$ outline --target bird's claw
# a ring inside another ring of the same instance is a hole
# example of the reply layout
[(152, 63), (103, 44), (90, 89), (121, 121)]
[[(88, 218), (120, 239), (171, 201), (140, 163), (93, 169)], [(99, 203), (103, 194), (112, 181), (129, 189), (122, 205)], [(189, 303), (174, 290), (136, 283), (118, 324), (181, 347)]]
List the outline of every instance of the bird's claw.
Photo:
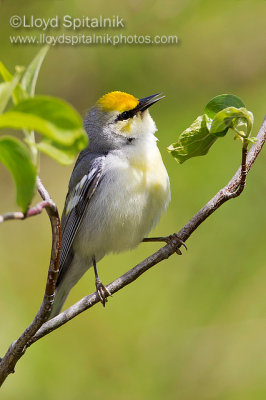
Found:
[(96, 289), (97, 292), (101, 302), (104, 308), (107, 301), (107, 297), (110, 296), (112, 297), (112, 295), (108, 289), (108, 288), (105, 287), (101, 281), (96, 279), (95, 283)]
[(182, 255), (182, 254), (181, 250), (176, 246), (180, 245), (178, 246), (184, 246), (184, 247), (187, 251), (187, 247), (183, 240), (179, 238), (179, 236), (175, 233), (165, 238), (166, 243), (172, 246), (172, 247), (178, 255)]

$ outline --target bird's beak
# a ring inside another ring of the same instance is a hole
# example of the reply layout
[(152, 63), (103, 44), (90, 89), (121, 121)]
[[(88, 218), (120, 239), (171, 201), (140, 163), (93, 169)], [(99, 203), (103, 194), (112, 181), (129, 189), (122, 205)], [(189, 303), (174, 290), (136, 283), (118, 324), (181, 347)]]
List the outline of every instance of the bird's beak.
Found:
[(156, 103), (158, 101), (164, 98), (165, 97), (162, 93), (158, 93), (141, 99), (139, 99), (139, 103), (136, 108), (138, 112), (139, 111), (144, 111), (152, 105)]

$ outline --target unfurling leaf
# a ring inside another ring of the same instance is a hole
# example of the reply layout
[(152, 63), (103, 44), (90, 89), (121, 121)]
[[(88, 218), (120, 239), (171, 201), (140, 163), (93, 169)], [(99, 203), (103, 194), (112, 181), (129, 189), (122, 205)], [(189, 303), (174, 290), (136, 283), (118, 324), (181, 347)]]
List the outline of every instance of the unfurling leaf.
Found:
[(230, 128), (234, 130), (237, 138), (240, 138), (247, 146), (249, 142), (254, 142), (254, 138), (250, 138), (250, 134), (253, 124), (253, 114), (245, 108), (245, 106), (239, 98), (233, 95), (224, 94), (215, 97), (207, 104), (204, 110), (204, 114), (196, 119), (189, 128), (180, 134), (177, 142), (169, 146), (168, 150), (174, 157), (178, 163), (181, 163), (192, 157), (205, 155), (218, 137), (224, 137)]
[(223, 94), (213, 97), (210, 101), (206, 106), (204, 110), (204, 112), (209, 118), (213, 119), (216, 114), (220, 111), (228, 107), (234, 107), (238, 108), (245, 107), (245, 106), (241, 99), (234, 95), (230, 94)]
[(45, 45), (47, 46), (42, 47), (35, 57), (29, 65), (26, 70), (21, 81), (21, 85), (23, 89), (27, 92), (29, 96), (33, 97), (35, 93), (35, 89), (38, 76), (41, 66), (46, 55), (49, 49), (49, 45)]
[[(22, 88), (19, 82), (19, 80), (24, 70), (24, 67), (16, 67), (17, 69), (17, 74), (19, 79), (15, 78), (7, 69), (1, 61), (0, 63), (0, 74), (6, 83), (8, 83), (14, 86), (12, 90), (12, 96), (14, 104), (18, 103), (21, 100), (28, 97), (27, 93)], [(16, 85), (14, 85), (15, 81), (16, 80), (17, 80)]]
[[(3, 112), (12, 96), (15, 89), (18, 83), (24, 69), (20, 69), (14, 76), (15, 77), (11, 77), (10, 81), (7, 81), (0, 84), (0, 114)], [(3, 67), (3, 65), (1, 62), (0, 65), (1, 63)]]
[(12, 175), (16, 185), (16, 201), (19, 207), (21, 207), (22, 211), (26, 212), (30, 204), (33, 197), (35, 191), (36, 181), (36, 170), (32, 163), (30, 154), (22, 142), (15, 138), (7, 136), (0, 137), (0, 162), (4, 164), (8, 168)]
[(227, 107), (219, 112), (215, 115), (211, 125), (210, 132), (211, 133), (217, 136), (224, 136), (224, 132), (230, 128), (235, 130), (236, 129), (238, 134), (240, 133), (239, 126), (240, 122), (242, 126), (242, 132), (243, 136), (249, 135), (251, 131), (253, 124), (253, 114), (243, 107), (239, 108), (231, 107)]
[(207, 125), (209, 120), (205, 113), (204, 115), (198, 117), (191, 125), (191, 126), (184, 131), (180, 134), (178, 142), (173, 144), (168, 147), (168, 151), (174, 156), (177, 162), (181, 164), (189, 158), (203, 155), (207, 154), (208, 150), (217, 139), (217, 137), (210, 134)]

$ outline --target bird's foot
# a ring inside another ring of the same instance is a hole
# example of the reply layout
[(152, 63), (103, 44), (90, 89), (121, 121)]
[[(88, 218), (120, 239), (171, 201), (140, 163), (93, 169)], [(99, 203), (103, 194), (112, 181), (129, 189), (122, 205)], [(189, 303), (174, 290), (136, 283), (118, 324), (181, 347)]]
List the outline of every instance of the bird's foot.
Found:
[(98, 293), (100, 300), (104, 308), (107, 301), (107, 297), (110, 296), (112, 297), (112, 294), (110, 292), (103, 284), (99, 279), (96, 279), (95, 284), (97, 293)]
[(174, 234), (170, 235), (167, 237), (165, 237), (165, 242), (173, 247), (173, 248), (178, 255), (182, 255), (182, 253), (179, 247), (176, 246), (183, 246), (187, 251), (187, 247), (184, 241), (181, 239), (179, 237), (175, 232)]
[(178, 255), (182, 255), (182, 253), (178, 246), (184, 246), (184, 247), (187, 251), (187, 247), (183, 240), (179, 238), (178, 234), (174, 233), (174, 234), (164, 237), (160, 237), (146, 238), (143, 239), (143, 242), (165, 242), (171, 246), (175, 251)]

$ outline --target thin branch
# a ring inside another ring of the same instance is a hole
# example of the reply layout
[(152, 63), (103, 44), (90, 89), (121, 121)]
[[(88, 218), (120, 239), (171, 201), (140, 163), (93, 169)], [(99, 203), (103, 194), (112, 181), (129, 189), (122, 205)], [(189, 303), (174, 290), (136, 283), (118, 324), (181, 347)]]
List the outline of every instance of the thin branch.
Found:
[(9, 212), (2, 215), (0, 215), (0, 223), (2, 223), (9, 220), (23, 220), (24, 218), (24, 214), (20, 211), (16, 211), (14, 212)]
[[(233, 177), (226, 186), (222, 189), (196, 214), (189, 221), (177, 234), (174, 234), (180, 241), (174, 246), (170, 243), (166, 245), (111, 283), (106, 286), (109, 291), (112, 294), (120, 290), (127, 285), (134, 281), (150, 268), (174, 254), (178, 248), (182, 246), (182, 241), (185, 242), (198, 227), (203, 222), (217, 209), (223, 204), (230, 199), (240, 195), (244, 188), (247, 174), (251, 168), (261, 150), (266, 140), (266, 116), (257, 135), (257, 142), (253, 145), (248, 153), (244, 149), (242, 152), (242, 161), (241, 166)], [(54, 318), (45, 323), (29, 342), (27, 347), (59, 327), (63, 325), (81, 313), (95, 305), (101, 300), (96, 292), (85, 297), (63, 312)], [(159, 239), (165, 240), (165, 237)]]
[(39, 177), (37, 177), (37, 188), (40, 195), (42, 198), (44, 200), (28, 210), (26, 214), (20, 211), (11, 212), (5, 213), (7, 214), (0, 215), (0, 223), (2, 223), (8, 220), (23, 220), (29, 217), (35, 216), (40, 214), (44, 208), (50, 209), (55, 211), (56, 212), (57, 211), (55, 203), (52, 200), (48, 192), (43, 185)]
[(11, 212), (5, 213), (7, 214), (0, 215), (0, 223), (2, 223), (8, 220), (23, 220), (29, 217), (35, 216), (40, 214), (44, 208), (54, 208), (54, 203), (50, 200), (44, 200), (28, 210), (26, 214), (20, 211)]
[[(45, 293), (42, 305), (33, 322), (23, 333), (18, 340), (13, 343), (0, 363), (0, 386), (11, 372), (12, 373), (17, 362), (25, 352), (26, 348), (41, 338), (69, 321), (82, 312), (92, 307), (101, 300), (96, 292), (85, 297), (71, 307), (48, 322), (43, 323), (49, 316), (53, 299), (56, 279), (58, 271), (60, 246), (60, 222), (56, 207), (56, 205), (46, 208), (51, 221), (53, 238), (52, 245), (51, 259)], [(196, 214), (191, 219), (178, 233), (168, 237), (180, 239), (171, 241), (152, 255), (111, 283), (107, 287), (111, 294), (115, 293), (135, 280), (150, 268), (173, 255), (182, 244), (186, 241), (202, 222), (206, 220), (215, 210), (228, 200), (241, 194), (244, 188), (246, 180), (246, 175), (255, 161), (263, 146), (266, 139), (266, 119), (265, 117), (257, 136), (257, 142), (252, 147), (248, 153), (242, 152), (242, 163), (240, 168), (226, 186), (222, 189)], [(51, 201), (50, 196), (42, 185), (38, 180), (38, 189), (40, 194), (44, 201)]]
[(37, 215), (45, 207), (50, 220), (52, 231), (52, 245), (49, 269), (48, 270), (48, 275), (42, 304), (33, 321), (26, 329), (18, 339), (12, 343), (7, 352), (0, 363), (0, 387), (8, 375), (14, 372), (15, 365), (25, 352), (26, 346), (29, 341), (49, 317), (54, 299), (55, 286), (58, 273), (60, 252), (61, 239), (60, 220), (56, 206), (52, 201), (48, 193), (41, 183), (40, 179), (38, 179), (37, 184), (39, 193), (42, 195), (43, 201), (35, 207), (28, 211), (27, 216)]
[(232, 192), (229, 190), (226, 197), (227, 197), (227, 200), (237, 197), (241, 194), (244, 189), (246, 184), (247, 170), (247, 162), (248, 148), (247, 146), (248, 142), (245, 142), (247, 143), (243, 145), (242, 150), (242, 154), (241, 173), (240, 171), (241, 177), (240, 182), (238, 187), (237, 188), (237, 189)]

